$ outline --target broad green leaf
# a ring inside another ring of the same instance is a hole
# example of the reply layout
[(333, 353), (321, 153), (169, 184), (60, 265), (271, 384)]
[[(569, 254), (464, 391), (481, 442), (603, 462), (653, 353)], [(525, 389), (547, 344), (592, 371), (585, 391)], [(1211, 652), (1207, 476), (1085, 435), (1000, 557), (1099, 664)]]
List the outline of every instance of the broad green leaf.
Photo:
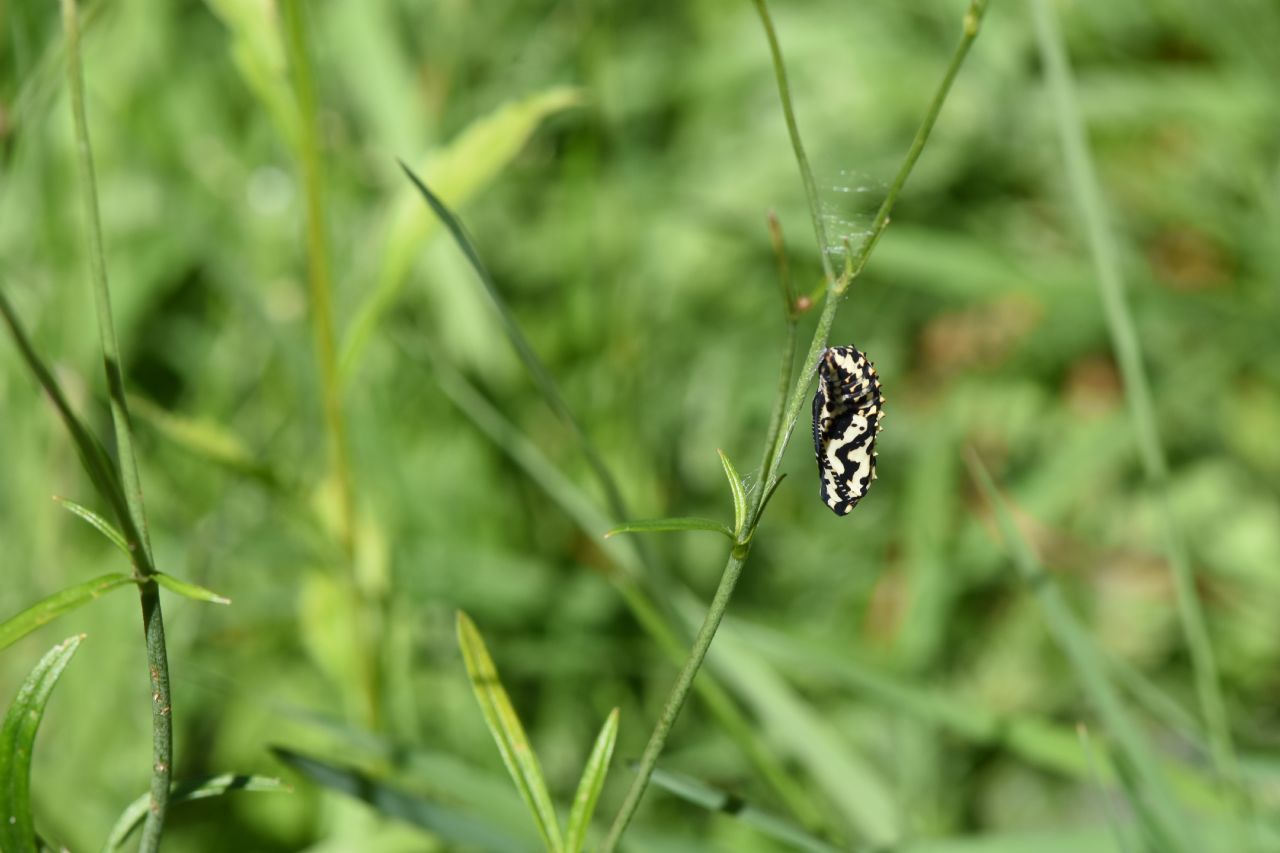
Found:
[(69, 638), (51, 649), (37, 664), (22, 685), (9, 707), (0, 730), (0, 851), (29, 851), (38, 849), (30, 798), (30, 773), (33, 745), (50, 693), (85, 635), (78, 635)]
[(127, 555), (133, 557), (124, 537), (115, 526), (101, 516), (89, 509), (71, 500), (55, 496), (54, 500), (62, 506), (88, 523), (101, 533), (118, 548)]
[(528, 853), (528, 844), (505, 834), (496, 829), (488, 822), (443, 805), (432, 803), (383, 782), (353, 768), (340, 766), (279, 747), (271, 747), (272, 753), (283, 762), (322, 786), (365, 802), (382, 814), (423, 828), (454, 844), (467, 845), (469, 849), (492, 851), (496, 853)]
[(160, 572), (155, 572), (151, 577), (162, 587), (170, 591), (188, 598), (219, 604), (229, 605), (232, 600), (195, 584), (181, 580), (170, 575)]
[(789, 845), (794, 849), (810, 851), (814, 853), (837, 853), (838, 848), (807, 833), (800, 827), (790, 821), (744, 802), (735, 796), (688, 776), (656, 768), (651, 778), (653, 784), (683, 799), (709, 811), (722, 813), (751, 826), (763, 834)]
[(525, 801), (548, 851), (561, 853), (564, 847), (558, 823), (541, 768), (518, 717), (500, 680), (499, 675), (477, 628), (466, 614), (459, 610), (457, 617), (457, 633), (469, 677), (486, 722), (520, 794)]
[(747, 503), (744, 485), (740, 476), (727, 455), (723, 450), (717, 449), (718, 454), (731, 488), (735, 517), (734, 534), (735, 538), (742, 536), (746, 520)]
[(1042, 567), (1023, 536), (985, 467), (975, 454), (970, 453), (968, 461), (974, 477), (994, 511), (1005, 544), (1022, 577), (1040, 605), (1049, 631), (1068, 660), (1084, 693), (1096, 708), (1106, 729), (1115, 742), (1120, 781), (1148, 832), (1150, 842), (1162, 850), (1177, 851), (1195, 847), (1194, 837), (1147, 740), (1123, 703), (1111, 681), (1101, 654), (1075, 616), (1052, 577)]
[[(419, 161), (420, 169), (426, 180), (450, 206), (457, 207), (465, 203), (494, 179), (518, 153), (544, 118), (580, 102), (579, 92), (573, 88), (557, 87), (502, 106), (491, 114), (474, 122), (450, 143)], [(413, 263), (425, 243), (440, 227), (442, 221), (422, 206), (416, 192), (406, 187), (396, 198), (386, 230), (388, 235), (381, 254), (383, 260), (374, 291), (360, 308), (343, 343), (340, 364), (344, 376), (349, 376), (381, 319), (402, 291)]]
[(732, 540), (735, 533), (724, 523), (710, 519), (695, 517), (678, 517), (673, 518), (633, 521), (616, 526), (603, 535), (606, 539), (622, 533), (681, 531), (711, 531), (720, 533)]
[(134, 584), (134, 579), (131, 575), (112, 572), (60, 591), (49, 596), (0, 624), (0, 649), (4, 649), (26, 635), (61, 615), (82, 605), (116, 588)]
[(619, 710), (615, 707), (608, 716), (597, 738), (582, 774), (567, 823), (566, 853), (579, 853), (585, 846), (587, 834), (599, 795), (605, 780), (618, 733)]
[[(292, 787), (276, 778), (256, 775), (243, 775), (226, 773), (199, 780), (176, 783), (171, 790), (169, 805), (220, 796), (235, 791), (260, 792), (292, 792)], [(143, 794), (125, 808), (110, 832), (103, 848), (103, 853), (111, 853), (120, 849), (133, 831), (142, 824), (150, 804), (150, 794)]]

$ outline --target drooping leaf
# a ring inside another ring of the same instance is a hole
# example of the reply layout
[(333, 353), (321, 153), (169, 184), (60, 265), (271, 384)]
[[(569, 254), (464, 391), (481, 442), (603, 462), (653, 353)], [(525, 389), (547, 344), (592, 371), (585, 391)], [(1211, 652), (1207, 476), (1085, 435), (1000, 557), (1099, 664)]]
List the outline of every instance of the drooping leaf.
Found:
[(790, 845), (793, 849), (824, 853), (835, 853), (840, 849), (811, 835), (790, 821), (756, 807), (733, 795), (688, 776), (661, 769), (655, 769), (651, 778), (653, 784), (685, 800), (710, 811), (728, 815), (754, 828), (763, 834)]
[[(199, 780), (176, 783), (172, 788), (169, 801), (170, 806), (185, 802), (219, 796), (235, 791), (258, 792), (292, 792), (292, 787), (276, 778), (257, 775), (244, 775), (225, 773)], [(150, 794), (143, 794), (126, 807), (111, 830), (103, 848), (103, 853), (113, 853), (121, 848), (131, 834), (142, 824), (150, 804)]]
[(446, 806), (426, 801), (385, 783), (353, 768), (344, 767), (278, 747), (272, 747), (272, 752), (282, 761), (320, 785), (365, 802), (384, 815), (408, 822), (431, 832), (450, 842), (497, 853), (528, 853), (528, 845), (501, 832), (485, 821)]
[(62, 590), (51, 595), (6, 620), (0, 624), (0, 651), (21, 638), (65, 613), (91, 601), (108, 592), (119, 587), (133, 584), (135, 579), (126, 573), (110, 573)]

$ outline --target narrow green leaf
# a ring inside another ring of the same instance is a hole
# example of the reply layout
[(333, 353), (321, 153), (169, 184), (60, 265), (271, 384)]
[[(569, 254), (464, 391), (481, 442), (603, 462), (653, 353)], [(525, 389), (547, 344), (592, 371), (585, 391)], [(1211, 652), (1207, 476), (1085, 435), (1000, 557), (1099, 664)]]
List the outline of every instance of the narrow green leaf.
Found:
[(30, 800), (30, 773), (33, 745), (50, 693), (85, 635), (76, 635), (53, 647), (35, 666), (10, 705), (0, 730), (0, 851), (26, 851), (38, 849)]
[(528, 853), (528, 844), (494, 829), (490, 823), (444, 806), (428, 802), (352, 768), (339, 766), (278, 747), (271, 747), (273, 754), (283, 762), (322, 786), (367, 803), (382, 814), (421, 827), (452, 843), (496, 853)]
[(615, 707), (608, 716), (599, 733), (580, 780), (568, 820), (566, 846), (567, 853), (578, 853), (584, 848), (587, 834), (599, 795), (605, 780), (617, 737), (619, 722), (619, 710)]
[(718, 454), (731, 489), (733, 499), (735, 519), (734, 530), (734, 538), (741, 537), (745, 525), (747, 513), (747, 500), (744, 486), (740, 476), (727, 455), (723, 450), (717, 449)]
[(110, 522), (91, 510), (71, 500), (55, 496), (54, 500), (62, 506), (88, 523), (96, 529), (128, 556), (133, 557), (123, 535)]
[[(169, 803), (173, 804), (219, 796), (235, 791), (260, 792), (292, 792), (292, 787), (276, 778), (256, 775), (243, 775), (226, 773), (202, 779), (176, 783), (172, 788)], [(142, 824), (150, 804), (150, 793), (140, 796), (126, 807), (111, 830), (103, 847), (103, 853), (113, 853), (121, 848), (130, 835)]]
[(1195, 849), (1195, 838), (1146, 739), (1124, 705), (1110, 679), (1102, 658), (1085, 629), (1080, 625), (1053, 579), (1042, 567), (1018, 528), (1008, 508), (981, 460), (971, 452), (968, 461), (973, 475), (993, 509), (1003, 538), (1021, 575), (1035, 596), (1044, 614), (1048, 629), (1067, 658), (1084, 692), (1094, 705), (1117, 747), (1117, 761), (1120, 780), (1148, 832), (1150, 842), (1160, 849), (1172, 851)]
[(52, 594), (0, 624), (0, 651), (38, 628), (60, 616), (116, 588), (134, 583), (134, 578), (124, 573), (113, 573), (103, 575)]
[(652, 777), (653, 784), (685, 800), (709, 811), (726, 814), (754, 828), (763, 834), (800, 850), (812, 851), (816, 853), (836, 853), (839, 849), (826, 842), (814, 837), (790, 821), (744, 802), (739, 798), (686, 775), (655, 768)]
[(71, 407), (64, 392), (51, 371), (36, 351), (29, 337), (0, 287), (0, 316), (5, 322), (28, 369), (47, 394), (71, 436), (82, 465), (101, 497), (111, 505), (118, 518), (127, 518), (128, 509), (120, 479), (112, 462), (104, 447), (82, 422)]
[(509, 771), (527, 805), (548, 851), (559, 853), (565, 849), (558, 822), (539, 763), (507, 694), (500, 681), (499, 675), (477, 628), (466, 614), (459, 610), (457, 617), (457, 633), (469, 677), (487, 724)]
[(160, 586), (170, 591), (188, 598), (214, 603), (227, 605), (231, 604), (231, 599), (227, 598), (195, 584), (184, 581), (162, 572), (156, 572), (151, 576)]
[(672, 518), (632, 521), (616, 526), (603, 535), (606, 539), (622, 533), (660, 532), (673, 531), (711, 531), (720, 533), (732, 540), (735, 533), (724, 523), (710, 519), (695, 517), (678, 517)]
[[(459, 207), (483, 190), (512, 161), (545, 118), (577, 104), (581, 99), (578, 89), (555, 87), (500, 107), (492, 113), (476, 120), (446, 146), (430, 154), (422, 164), (425, 178), (451, 206)], [(413, 263), (425, 243), (448, 217), (432, 217), (423, 207), (413, 191), (406, 189), (397, 199), (390, 214), (376, 287), (366, 302), (360, 308), (343, 343), (340, 364), (343, 376), (348, 376), (381, 320), (402, 291)]]

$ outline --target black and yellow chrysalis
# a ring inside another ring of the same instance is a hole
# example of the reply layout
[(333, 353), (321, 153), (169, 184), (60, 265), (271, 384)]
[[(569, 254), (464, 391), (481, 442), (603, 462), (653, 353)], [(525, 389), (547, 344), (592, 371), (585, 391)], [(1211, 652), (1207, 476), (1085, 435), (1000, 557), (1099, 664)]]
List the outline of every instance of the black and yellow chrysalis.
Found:
[(873, 364), (854, 346), (837, 346), (824, 350), (818, 365), (818, 382), (813, 404), (813, 433), (823, 501), (838, 515), (847, 515), (866, 494), (875, 478), (875, 443), (883, 415), (883, 400), (879, 380)]

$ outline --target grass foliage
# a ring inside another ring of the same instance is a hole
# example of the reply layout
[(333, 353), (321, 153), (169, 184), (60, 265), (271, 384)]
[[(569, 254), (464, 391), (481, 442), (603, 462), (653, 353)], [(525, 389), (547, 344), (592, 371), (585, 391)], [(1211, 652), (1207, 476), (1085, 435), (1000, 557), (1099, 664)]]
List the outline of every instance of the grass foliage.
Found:
[[(457, 4), (106, 0), (65, 2), (0, 4), (0, 534), (6, 568), (0, 591), (0, 848), (132, 849), (201, 850), (865, 850), (954, 853), (1280, 849), (1277, 688), (1280, 665), (1280, 343), (1278, 11), (1263, 0), (1105, 4), (853, 3), (694, 2), (662, 16), (630, 3)], [(821, 505), (806, 434), (811, 365), (826, 341), (855, 344), (874, 358), (889, 401), (876, 486), (848, 519)]]

